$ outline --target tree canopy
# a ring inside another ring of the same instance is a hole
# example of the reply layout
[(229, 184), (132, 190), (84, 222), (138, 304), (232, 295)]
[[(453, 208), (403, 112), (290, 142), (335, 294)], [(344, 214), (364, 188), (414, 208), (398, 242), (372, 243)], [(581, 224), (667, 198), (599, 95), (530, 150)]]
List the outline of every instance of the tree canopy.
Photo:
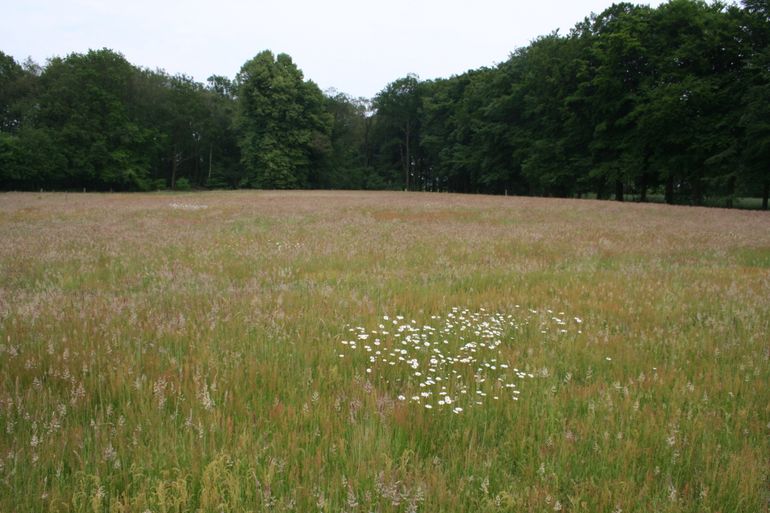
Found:
[(656, 195), (672, 203), (733, 205), (738, 197), (759, 196), (767, 209), (770, 175), (770, 12), (766, 1), (744, 0), (740, 6), (696, 0), (671, 0), (656, 8), (620, 2), (579, 22), (567, 35), (552, 32), (513, 52), (504, 63), (426, 82), (411, 74), (390, 82), (372, 99), (354, 98), (336, 91), (321, 92), (287, 55), (263, 51), (245, 63), (234, 79), (212, 75), (205, 85), (188, 78), (135, 67), (114, 50), (104, 49), (50, 59), (44, 66), (19, 62), (0, 51), (0, 189), (53, 189), (144, 190), (169, 187), (364, 188), (549, 195), (646, 200)]
[(313, 174), (322, 164), (322, 159), (328, 147), (331, 127), (331, 116), (324, 110), (324, 99), (320, 90), (313, 82), (304, 80), (303, 75), (287, 54), (279, 54), (276, 58), (271, 51), (264, 51), (245, 63), (236, 78), (239, 101), (238, 117), (239, 139), (245, 176), (244, 185), (262, 188), (283, 189), (309, 187), (314, 181)]

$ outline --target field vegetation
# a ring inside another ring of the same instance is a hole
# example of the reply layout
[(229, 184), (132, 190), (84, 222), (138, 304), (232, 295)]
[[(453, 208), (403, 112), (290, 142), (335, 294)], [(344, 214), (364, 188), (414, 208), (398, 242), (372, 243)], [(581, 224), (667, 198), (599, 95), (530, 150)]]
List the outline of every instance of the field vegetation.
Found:
[(396, 192), (309, 192), (236, 191), (197, 193), (89, 194), (6, 193), (0, 199), (0, 512), (24, 512), (419, 511), (646, 512), (767, 512), (770, 462), (770, 219), (766, 212), (577, 200)]

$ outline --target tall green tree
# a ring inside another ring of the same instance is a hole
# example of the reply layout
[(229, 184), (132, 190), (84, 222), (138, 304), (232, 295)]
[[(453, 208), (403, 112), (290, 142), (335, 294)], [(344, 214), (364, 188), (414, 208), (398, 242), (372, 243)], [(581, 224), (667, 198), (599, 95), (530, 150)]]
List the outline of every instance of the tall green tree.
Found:
[(240, 163), (240, 150), (238, 144), (235, 122), (236, 108), (236, 92), (234, 83), (226, 77), (213, 75), (209, 78), (204, 98), (207, 114), (207, 123), (202, 142), (204, 150), (209, 150), (205, 160), (206, 176), (204, 183), (207, 187), (225, 187), (230, 188), (237, 187), (242, 175), (242, 169)]
[(590, 167), (589, 179), (600, 192), (607, 185), (614, 189), (615, 199), (622, 201), (628, 185), (634, 185), (641, 190), (641, 196), (645, 197), (648, 183), (645, 165), (645, 146), (639, 143), (632, 114), (639, 100), (638, 92), (651, 71), (644, 39), (648, 29), (649, 8), (625, 3), (614, 5), (596, 16), (592, 16), (586, 27), (590, 34), (589, 44), (584, 47), (582, 65), (578, 72), (580, 82), (576, 92), (567, 100), (573, 108), (582, 103), (587, 109), (587, 116), (582, 118), (583, 125), (591, 130), (588, 142)]
[(745, 79), (746, 87), (742, 100), (743, 107), (740, 124), (745, 131), (745, 143), (741, 154), (744, 172), (740, 179), (744, 191), (762, 198), (762, 208), (767, 210), (770, 193), (770, 4), (765, 0), (743, 0), (744, 15), (741, 26), (746, 39), (747, 47), (745, 62)]
[(269, 51), (264, 51), (245, 63), (236, 77), (238, 92), (238, 124), (242, 163), (246, 171), (246, 175), (241, 185), (262, 188), (303, 188), (311, 184), (312, 174), (328, 152), (331, 120), (324, 108), (324, 97), (314, 82), (304, 80), (303, 75), (287, 54), (275, 55)]
[(48, 130), (35, 127), (35, 114), (37, 110), (37, 104), (40, 68), (30, 60), (22, 66), (10, 56), (0, 52), (0, 189), (36, 189), (49, 187), (57, 178), (57, 174), (62, 172), (64, 161)]
[(371, 102), (362, 98), (353, 98), (348, 95), (333, 90), (326, 93), (325, 108), (331, 117), (330, 152), (313, 186), (325, 188), (359, 189), (373, 186), (371, 179), (372, 174), (370, 145), (371, 133)]
[[(414, 187), (415, 176), (419, 167), (420, 162), (418, 145), (422, 103), (419, 80), (416, 75), (408, 75), (387, 85), (374, 99), (374, 105), (377, 115), (377, 127), (380, 144), (380, 160), (381, 164), (391, 169), (396, 162), (400, 168), (403, 179), (403, 186), (406, 191)], [(391, 180), (395, 180), (395, 176), (391, 175)]]
[(11, 132), (18, 128), (21, 124), (21, 112), (19, 112), (19, 102), (26, 92), (24, 89), (24, 79), (25, 71), (12, 57), (0, 51), (0, 132)]
[(649, 77), (639, 89), (639, 99), (631, 115), (638, 127), (637, 137), (650, 149), (650, 164), (658, 170), (667, 203), (677, 201), (701, 204), (707, 195), (722, 194), (713, 186), (718, 182), (730, 182), (709, 176), (709, 162), (715, 162), (714, 157), (728, 149), (736, 135), (730, 132), (736, 121), (726, 122), (735, 111), (735, 97), (740, 95), (735, 86), (740, 83), (739, 75), (735, 73), (740, 61), (740, 49), (734, 47), (733, 42), (737, 34), (731, 31), (723, 5), (686, 0), (673, 0), (657, 9), (651, 14), (646, 47), (652, 70)]
[(577, 70), (579, 51), (574, 39), (564, 38), (555, 33), (536, 40), (518, 56), (525, 69), (522, 78), (523, 124), (528, 140), (522, 156), (522, 174), (530, 182), (532, 192), (556, 196), (568, 196), (574, 193), (578, 176), (574, 168), (569, 142), (570, 134), (567, 130), (569, 115), (566, 100), (577, 88)]
[(90, 188), (143, 189), (147, 187), (149, 164), (145, 145), (152, 136), (151, 131), (137, 122), (132, 111), (136, 70), (122, 55), (106, 49), (51, 59), (40, 78), (41, 90), (35, 121), (38, 128), (45, 129), (66, 162), (63, 172), (52, 185), (67, 188)]

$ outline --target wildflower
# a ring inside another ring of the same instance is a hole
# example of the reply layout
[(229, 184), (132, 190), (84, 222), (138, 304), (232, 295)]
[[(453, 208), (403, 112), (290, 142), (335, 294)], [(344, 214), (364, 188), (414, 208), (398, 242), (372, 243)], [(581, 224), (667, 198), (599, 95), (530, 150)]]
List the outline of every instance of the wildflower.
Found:
[[(435, 394), (439, 396), (436, 404), (429, 407), (451, 405), (453, 413), (463, 402), (480, 404), (488, 398), (499, 401), (499, 396), (492, 393), (495, 387), (515, 389), (517, 385), (508, 382), (512, 377), (522, 379), (536, 377), (533, 373), (513, 368), (513, 376), (507, 376), (507, 372), (512, 366), (506, 361), (499, 361), (497, 357), (501, 347), (513, 342), (507, 333), (528, 325), (529, 319), (517, 319), (511, 314), (491, 313), (481, 309), (476, 312), (454, 306), (438, 327), (419, 323), (415, 319), (407, 320), (401, 314), (394, 319), (385, 314), (375, 330), (363, 327), (349, 328), (356, 340), (373, 340), (372, 345), (363, 345), (368, 354), (368, 365), (364, 368), (365, 375), (382, 374), (383, 383), (390, 383), (392, 378), (387, 369), (408, 366), (411, 375), (398, 377), (395, 381), (406, 387), (421, 390), (419, 395), (398, 395), (399, 400), (411, 399), (418, 402)], [(552, 315), (546, 318), (567, 331), (568, 325), (561, 311), (558, 317)], [(395, 327), (396, 334), (391, 334), (383, 329), (390, 320)], [(474, 389), (469, 393), (465, 380), (472, 375)], [(541, 377), (548, 377), (552, 374), (548, 368), (536, 371)], [(348, 349), (356, 350), (354, 341), (341, 344)], [(518, 400), (519, 390), (511, 390), (511, 400)], [(432, 315), (430, 319), (437, 320), (443, 316)], [(548, 327), (540, 320), (542, 330)], [(528, 347), (527, 354), (532, 354), (532, 349)], [(571, 375), (565, 378), (569, 383)]]

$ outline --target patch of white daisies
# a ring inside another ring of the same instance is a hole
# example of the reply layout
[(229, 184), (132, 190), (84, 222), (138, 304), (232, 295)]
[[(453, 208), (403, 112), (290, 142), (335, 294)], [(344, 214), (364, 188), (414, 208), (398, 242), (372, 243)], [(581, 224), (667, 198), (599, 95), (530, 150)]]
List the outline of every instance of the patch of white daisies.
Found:
[[(456, 307), (444, 316), (435, 315), (430, 317), (430, 324), (422, 324), (399, 315), (394, 316), (384, 315), (375, 329), (347, 326), (348, 337), (340, 343), (350, 353), (365, 353), (366, 372), (370, 380), (383, 381), (398, 390), (398, 400), (420, 404), (427, 409), (447, 409), (458, 415), (468, 408), (482, 406), (486, 401), (506, 398), (517, 401), (520, 394), (517, 383), (534, 375), (518, 368), (501, 356), (503, 349), (514, 341), (516, 332), (535, 323), (540, 333), (544, 334), (554, 329), (557, 334), (581, 333), (582, 320), (577, 317), (567, 318), (563, 312), (523, 310), (516, 304), (517, 314), (488, 313), (484, 308), (474, 312)], [(346, 356), (344, 352), (339, 354), (340, 359)]]
[(207, 209), (209, 206), (201, 204), (179, 203), (169, 203), (169, 207), (176, 210), (186, 210), (190, 211), (201, 210)]

